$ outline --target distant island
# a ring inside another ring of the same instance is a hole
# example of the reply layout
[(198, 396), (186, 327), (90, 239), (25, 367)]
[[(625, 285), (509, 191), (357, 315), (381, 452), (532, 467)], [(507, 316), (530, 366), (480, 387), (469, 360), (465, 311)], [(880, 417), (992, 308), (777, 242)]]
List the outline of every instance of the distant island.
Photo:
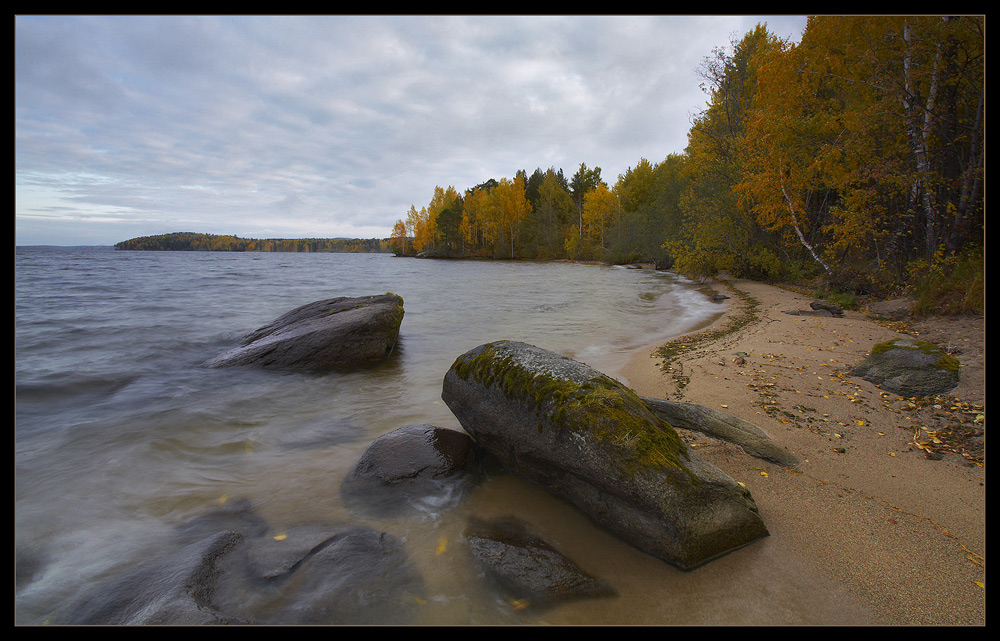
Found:
[(176, 232), (167, 234), (139, 237), (119, 242), (113, 246), (117, 250), (164, 251), (222, 251), (245, 252), (318, 252), (359, 253), (389, 253), (389, 239), (314, 238), (284, 239), (271, 238), (267, 239), (242, 238), (231, 235), (219, 235), (190, 232)]

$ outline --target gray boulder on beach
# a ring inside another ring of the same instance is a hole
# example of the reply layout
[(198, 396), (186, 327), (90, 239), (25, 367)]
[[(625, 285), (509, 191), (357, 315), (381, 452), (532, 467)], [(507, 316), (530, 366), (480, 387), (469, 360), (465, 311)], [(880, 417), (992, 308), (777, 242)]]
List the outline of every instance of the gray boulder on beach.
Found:
[(481, 345), (458, 357), (445, 376), (442, 398), (475, 441), (498, 459), (504, 466), (571, 502), (594, 520), (630, 544), (687, 571), (769, 534), (747, 489), (687, 449), (674, 429), (627, 387), (584, 364), (531, 345), (507, 340)]
[(959, 361), (933, 343), (904, 338), (875, 344), (867, 357), (852, 368), (850, 373), (902, 396), (926, 396), (945, 393), (959, 384)]
[(331, 298), (307, 304), (290, 311), (269, 324), (243, 337), (240, 346), (210, 360), (206, 365), (210, 367), (255, 366), (267, 369), (284, 369), (322, 371), (341, 366), (382, 361), (391, 353), (396, 343), (400, 326), (404, 313), (402, 297), (391, 293), (372, 296)]

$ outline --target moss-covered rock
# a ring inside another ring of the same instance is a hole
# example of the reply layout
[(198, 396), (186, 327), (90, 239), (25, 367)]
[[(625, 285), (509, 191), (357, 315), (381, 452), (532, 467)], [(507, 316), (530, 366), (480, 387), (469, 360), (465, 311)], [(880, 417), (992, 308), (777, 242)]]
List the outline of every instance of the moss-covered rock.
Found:
[(876, 344), (865, 359), (851, 369), (852, 375), (861, 377), (885, 389), (904, 396), (927, 396), (946, 392), (957, 386), (959, 381), (959, 361), (933, 343), (903, 338)]
[(751, 496), (741, 485), (688, 450), (672, 427), (656, 415), (632, 389), (581, 363), (524, 343), (501, 341), (480, 346), (459, 357), (446, 375), (442, 397), (470, 436), (511, 470), (564, 497), (607, 528), (639, 548), (687, 570), (768, 534)]

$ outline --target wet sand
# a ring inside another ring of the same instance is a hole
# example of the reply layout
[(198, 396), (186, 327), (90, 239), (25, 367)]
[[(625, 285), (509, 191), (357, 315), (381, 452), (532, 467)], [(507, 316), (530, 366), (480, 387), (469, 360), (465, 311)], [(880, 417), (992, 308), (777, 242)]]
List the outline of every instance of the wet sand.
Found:
[[(876, 625), (985, 625), (985, 466), (982, 459), (956, 448), (925, 448), (929, 431), (950, 421), (975, 422), (985, 431), (984, 319), (964, 319), (950, 326), (947, 318), (904, 328), (875, 322), (867, 311), (847, 311), (843, 317), (786, 314), (796, 310), (809, 310), (810, 297), (751, 281), (730, 281), (731, 286), (756, 300), (755, 320), (732, 331), (721, 331), (754, 307), (723, 282), (716, 290), (730, 296), (728, 313), (711, 327), (682, 340), (692, 346), (664, 371), (654, 345), (637, 351), (620, 373), (639, 394), (701, 404), (752, 422), (798, 458), (799, 466), (789, 470), (745, 454), (740, 448), (694, 433), (683, 434), (694, 450), (750, 489), (771, 535), (708, 565), (683, 581), (704, 582), (724, 594), (728, 586), (743, 593), (721, 601), (717, 617), (703, 616), (693, 623)], [(948, 344), (962, 365), (960, 386), (925, 409), (847, 373), (877, 343), (917, 332), (920, 338)], [(957, 404), (955, 400), (982, 405), (978, 411)], [(724, 611), (727, 605), (747, 612)]]

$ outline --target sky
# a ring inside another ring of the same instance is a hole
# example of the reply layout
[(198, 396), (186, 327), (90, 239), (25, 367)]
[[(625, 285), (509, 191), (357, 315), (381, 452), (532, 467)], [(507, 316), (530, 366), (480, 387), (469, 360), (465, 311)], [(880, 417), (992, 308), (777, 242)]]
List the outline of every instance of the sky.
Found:
[(806, 16), (441, 16), (21, 16), (15, 16), (15, 233), (17, 245), (109, 245), (134, 237), (182, 231), (235, 235), (250, 238), (387, 238), (395, 221), (428, 204), (437, 185), (462, 191), (490, 179), (513, 178), (517, 171), (554, 168), (571, 177), (581, 165), (598, 168), (609, 186), (643, 158), (657, 164), (672, 153), (683, 153), (692, 121), (708, 104), (697, 69), (715, 48), (725, 48), (762, 22), (774, 36), (798, 42), (806, 25)]

